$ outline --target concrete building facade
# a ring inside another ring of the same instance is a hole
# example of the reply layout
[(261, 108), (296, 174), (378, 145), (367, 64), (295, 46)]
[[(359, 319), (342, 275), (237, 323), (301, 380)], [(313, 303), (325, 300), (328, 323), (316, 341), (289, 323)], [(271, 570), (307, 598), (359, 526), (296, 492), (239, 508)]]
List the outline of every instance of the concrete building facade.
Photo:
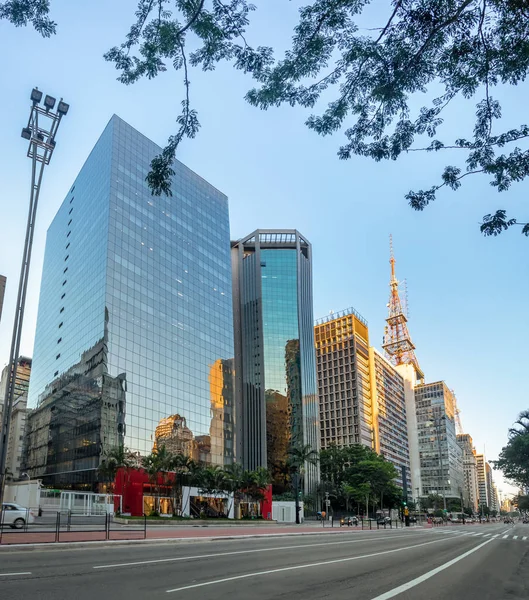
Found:
[[(413, 497), (414, 493), (412, 488), (408, 436), (404, 380), (395, 367), (374, 348), (370, 347), (369, 351), (374, 430), (374, 436), (375, 450), (395, 466), (398, 473), (397, 484), (406, 489), (408, 499)], [(404, 487), (403, 471), (406, 475), (406, 484)]]
[(469, 507), (476, 513), (479, 505), (479, 489), (476, 454), (472, 439), (469, 434), (457, 434), (457, 441), (463, 452), (464, 484), (463, 496), (465, 508)]
[(478, 483), (478, 489), (479, 493), (478, 498), (478, 508), (480, 511), (483, 506), (489, 506), (490, 500), (486, 472), (486, 465), (487, 463), (484, 454), (476, 454), (476, 463)]
[(415, 398), (418, 432), (418, 438), (421, 473), (421, 497), (437, 494), (459, 499), (463, 493), (464, 486), (463, 463), (463, 451), (457, 443), (455, 421), (455, 405), (454, 396), (443, 381), (417, 385), (415, 389)]
[(351, 308), (317, 320), (314, 329), (317, 369), (320, 419), (320, 441), (322, 449), (332, 445), (345, 446), (359, 443), (374, 449), (374, 428), (371, 383), (369, 368), (369, 341), (367, 321)]

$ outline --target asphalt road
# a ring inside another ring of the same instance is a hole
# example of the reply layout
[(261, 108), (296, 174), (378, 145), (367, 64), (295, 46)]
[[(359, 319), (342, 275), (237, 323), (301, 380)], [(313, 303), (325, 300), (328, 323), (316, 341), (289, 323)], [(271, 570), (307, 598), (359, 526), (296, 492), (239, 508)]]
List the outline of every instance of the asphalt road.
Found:
[(180, 542), (173, 544), (151, 542), (124, 546), (20, 552), (13, 548), (0, 552), (0, 598), (12, 600), (150, 600), (160, 598), (180, 600), (219, 600), (266, 600), (287, 598), (291, 600), (388, 600), (394, 597), (404, 600), (527, 600), (529, 596), (529, 525), (496, 525), (362, 532), (237, 540)]

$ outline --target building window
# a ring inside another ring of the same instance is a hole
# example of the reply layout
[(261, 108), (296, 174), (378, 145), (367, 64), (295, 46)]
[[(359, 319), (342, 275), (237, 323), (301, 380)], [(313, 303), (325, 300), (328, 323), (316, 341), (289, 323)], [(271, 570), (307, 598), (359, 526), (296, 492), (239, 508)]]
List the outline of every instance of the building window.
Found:
[(62, 337), (58, 339), (57, 344), (61, 343), (62, 339)]
[(71, 232), (70, 230), (67, 235), (67, 238), (70, 236)]
[[(64, 307), (63, 306), (60, 310), (60, 314), (61, 313), (64, 311)], [(64, 298), (65, 294), (63, 294), (63, 297), (62, 295), (61, 299)]]
[(69, 255), (67, 255), (64, 260), (65, 261), (67, 261), (69, 257)]
[(56, 360), (58, 360), (60, 358), (61, 354), (59, 353), (60, 354), (56, 355)]
[(67, 282), (67, 280), (64, 280), (62, 284), (63, 287)]
[(59, 328), (61, 328), (63, 326), (63, 322), (61, 322), (58, 327)]
[(63, 274), (64, 274), (68, 271), (68, 267), (67, 267), (63, 270)]
[(72, 219), (70, 219), (68, 223), (68, 226), (71, 225), (72, 221)]

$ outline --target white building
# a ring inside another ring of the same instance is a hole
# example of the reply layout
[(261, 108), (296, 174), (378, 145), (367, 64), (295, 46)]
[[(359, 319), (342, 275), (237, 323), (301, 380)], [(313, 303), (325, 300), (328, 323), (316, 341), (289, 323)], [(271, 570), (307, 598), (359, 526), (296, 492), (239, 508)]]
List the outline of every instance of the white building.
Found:
[(464, 487), (463, 490), (464, 508), (470, 507), (474, 512), (478, 512), (479, 500), (479, 489), (476, 454), (472, 439), (469, 434), (457, 434), (457, 441), (463, 452)]

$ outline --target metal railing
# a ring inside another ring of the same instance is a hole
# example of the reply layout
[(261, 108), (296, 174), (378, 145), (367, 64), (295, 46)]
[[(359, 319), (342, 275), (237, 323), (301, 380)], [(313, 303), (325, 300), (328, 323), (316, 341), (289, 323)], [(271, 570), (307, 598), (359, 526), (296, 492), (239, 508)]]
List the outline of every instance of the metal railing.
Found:
[(146, 515), (137, 520), (137, 525), (123, 525), (115, 522), (113, 514), (109, 513), (97, 516), (88, 516), (70, 511), (42, 511), (27, 508), (22, 514), (19, 510), (15, 521), (9, 517), (8, 511), (0, 511), (0, 545), (94, 541), (146, 539), (147, 535), (147, 522)]

